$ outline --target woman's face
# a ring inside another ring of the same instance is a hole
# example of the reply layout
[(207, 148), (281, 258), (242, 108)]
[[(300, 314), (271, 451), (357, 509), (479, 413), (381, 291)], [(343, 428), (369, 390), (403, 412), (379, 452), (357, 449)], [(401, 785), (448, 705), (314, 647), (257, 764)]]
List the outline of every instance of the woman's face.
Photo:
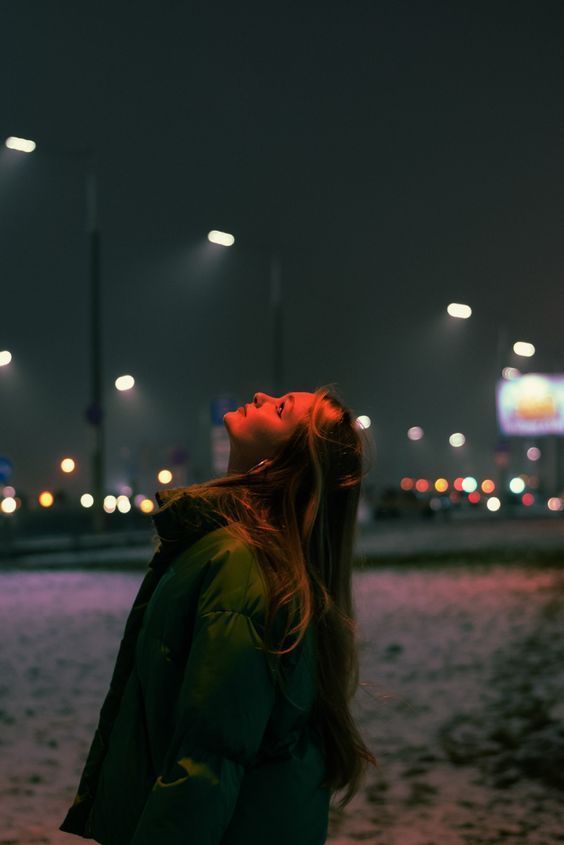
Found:
[(228, 472), (246, 472), (262, 459), (271, 457), (282, 444), (289, 439), (299, 421), (305, 417), (313, 402), (314, 394), (307, 392), (292, 392), (279, 397), (273, 397), (258, 391), (254, 397), (254, 401), (224, 415), (223, 421), (230, 437), (230, 454)]

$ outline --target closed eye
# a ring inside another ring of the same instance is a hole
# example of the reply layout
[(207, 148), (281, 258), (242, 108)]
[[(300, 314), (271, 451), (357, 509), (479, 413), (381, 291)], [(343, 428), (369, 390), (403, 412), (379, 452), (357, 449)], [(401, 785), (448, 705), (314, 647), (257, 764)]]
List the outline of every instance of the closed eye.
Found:
[(279, 417), (283, 416), (282, 415), (282, 410), (281, 410), (284, 406), (285, 402), (283, 402), (277, 407), (280, 409), (278, 413)]

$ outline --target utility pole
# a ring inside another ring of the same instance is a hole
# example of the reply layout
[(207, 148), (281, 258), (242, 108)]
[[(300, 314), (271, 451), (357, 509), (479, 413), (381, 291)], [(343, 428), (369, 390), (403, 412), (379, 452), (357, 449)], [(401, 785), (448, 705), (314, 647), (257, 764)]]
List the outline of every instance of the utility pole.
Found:
[(87, 216), (87, 226), (89, 238), (90, 325), (90, 360), (91, 382), (91, 402), (86, 412), (87, 421), (94, 427), (94, 446), (91, 458), (91, 473), (94, 503), (93, 508), (93, 528), (97, 534), (105, 530), (105, 513), (103, 507), (104, 492), (105, 434), (102, 374), (100, 258), (100, 235), (97, 210), (97, 180), (93, 167), (87, 175), (86, 188)]

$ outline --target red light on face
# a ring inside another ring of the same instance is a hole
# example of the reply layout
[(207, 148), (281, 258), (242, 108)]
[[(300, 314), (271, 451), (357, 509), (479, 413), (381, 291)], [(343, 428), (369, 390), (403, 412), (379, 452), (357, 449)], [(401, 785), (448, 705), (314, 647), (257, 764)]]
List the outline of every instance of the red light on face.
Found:
[(534, 495), (532, 493), (528, 492), (522, 495), (522, 504), (525, 506), (530, 506), (534, 503), (535, 499)]
[(425, 479), (420, 478), (422, 479), (417, 479), (415, 486), (417, 491), (420, 492), (427, 492), (429, 489), (429, 482)]
[(474, 491), (468, 494), (468, 500), (473, 504), (477, 504), (480, 500), (481, 497), (479, 492), (478, 491)]
[(456, 477), (453, 483), (453, 486), (456, 491), (462, 492), (463, 490), (463, 483), (464, 479), (461, 477)]
[(413, 488), (414, 484), (413, 478), (405, 477), (401, 479), (400, 486), (402, 490), (410, 490)]

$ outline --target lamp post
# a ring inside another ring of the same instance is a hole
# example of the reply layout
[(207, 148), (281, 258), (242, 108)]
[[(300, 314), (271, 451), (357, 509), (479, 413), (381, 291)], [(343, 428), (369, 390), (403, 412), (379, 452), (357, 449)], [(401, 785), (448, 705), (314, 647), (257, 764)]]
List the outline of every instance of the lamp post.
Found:
[[(87, 161), (85, 180), (87, 229), (89, 244), (90, 346), (90, 378), (91, 400), (85, 412), (86, 421), (94, 427), (94, 446), (91, 457), (91, 480), (94, 500), (93, 509), (93, 527), (96, 532), (102, 532), (105, 527), (105, 513), (103, 508), (105, 460), (105, 426), (103, 402), (101, 308), (100, 251), (100, 234), (97, 209), (97, 180), (94, 163), (94, 154), (92, 150), (48, 150), (48, 154), (70, 158), (81, 158)], [(7, 148), (26, 154), (33, 152), (37, 145), (33, 140), (11, 136), (4, 141)]]
[(91, 402), (86, 412), (87, 421), (94, 427), (94, 446), (91, 458), (91, 474), (94, 500), (93, 511), (93, 526), (96, 533), (104, 532), (105, 525), (105, 514), (103, 505), (105, 482), (105, 426), (103, 400), (102, 374), (101, 301), (100, 265), (100, 235), (97, 211), (97, 179), (93, 168), (87, 175), (86, 187), (87, 197), (87, 226), (89, 238), (89, 276), (90, 298), (90, 354)]

